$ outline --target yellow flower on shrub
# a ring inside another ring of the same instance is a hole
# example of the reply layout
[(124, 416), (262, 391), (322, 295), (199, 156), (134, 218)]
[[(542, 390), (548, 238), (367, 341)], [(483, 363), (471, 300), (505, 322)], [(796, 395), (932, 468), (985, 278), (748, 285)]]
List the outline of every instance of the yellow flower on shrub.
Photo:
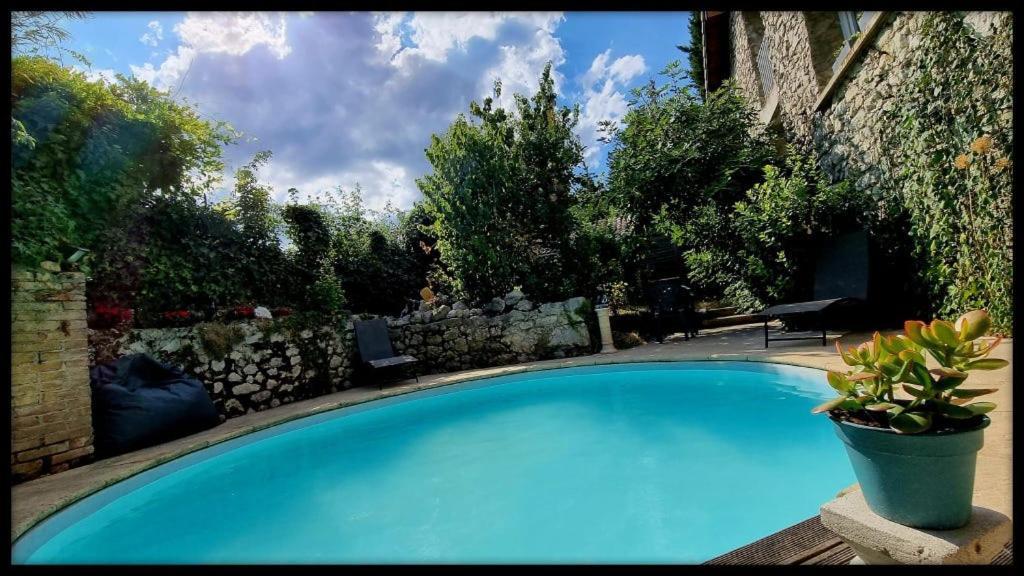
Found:
[(958, 169), (962, 170), (967, 168), (970, 164), (970, 160), (967, 155), (961, 153), (954, 161), (954, 166)]
[(984, 154), (990, 151), (993, 146), (993, 142), (992, 137), (986, 134), (976, 139), (971, 143), (970, 147), (972, 151), (978, 154)]
[(1009, 159), (1005, 157), (1001, 157), (995, 161), (994, 165), (997, 170), (1003, 170), (1009, 166)]

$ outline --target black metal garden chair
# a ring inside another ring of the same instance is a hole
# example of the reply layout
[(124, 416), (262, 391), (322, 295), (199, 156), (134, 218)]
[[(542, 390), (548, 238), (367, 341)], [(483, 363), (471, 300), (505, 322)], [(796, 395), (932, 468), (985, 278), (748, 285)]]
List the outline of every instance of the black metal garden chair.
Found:
[[(355, 322), (354, 326), (358, 349), (363, 366), (376, 376), (386, 372), (399, 371), (405, 367), (414, 366), (420, 361), (411, 355), (396, 355), (391, 343), (386, 320), (382, 319)], [(383, 379), (378, 379), (379, 387), (383, 389)], [(418, 375), (414, 370), (413, 374), (418, 382)]]

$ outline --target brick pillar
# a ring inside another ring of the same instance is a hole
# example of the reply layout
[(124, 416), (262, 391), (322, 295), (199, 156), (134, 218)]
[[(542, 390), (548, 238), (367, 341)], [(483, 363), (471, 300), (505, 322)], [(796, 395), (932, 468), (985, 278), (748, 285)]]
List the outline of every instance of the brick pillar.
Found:
[(56, 263), (44, 262), (40, 270), (12, 269), (12, 353), (11, 388), (12, 410), (12, 481), (18, 482), (44, 474), (62, 471), (89, 460), (93, 452), (93, 432), (91, 420), (91, 394), (89, 381), (85, 291), (85, 275), (79, 272), (60, 272)]

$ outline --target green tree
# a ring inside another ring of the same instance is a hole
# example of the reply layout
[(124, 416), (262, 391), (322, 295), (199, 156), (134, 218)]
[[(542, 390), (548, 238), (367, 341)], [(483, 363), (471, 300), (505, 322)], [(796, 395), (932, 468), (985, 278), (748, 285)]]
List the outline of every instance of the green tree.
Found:
[(705, 98), (704, 70), (703, 53), (703, 31), (701, 23), (701, 13), (697, 11), (692, 11), (689, 16), (688, 27), (690, 42), (688, 46), (678, 45), (678, 49), (687, 54), (688, 63), (689, 65), (687, 75), (694, 89), (701, 100)]
[(613, 133), (613, 147), (609, 156), (609, 191), (616, 208), (634, 223), (638, 241), (659, 234), (669, 235), (687, 256), (692, 281), (706, 296), (720, 296), (733, 280), (711, 264), (726, 261), (740, 249), (739, 236), (724, 232), (731, 228), (730, 217), (734, 205), (745, 197), (746, 191), (763, 179), (763, 166), (776, 161), (776, 152), (751, 109), (732, 84), (727, 84), (700, 102), (683, 81), (684, 72), (676, 61), (662, 71), (669, 81), (659, 87), (653, 80), (648, 85), (634, 90), (623, 128)]
[(442, 266), (441, 275), (457, 296), (481, 301), (520, 285), (534, 298), (547, 299), (564, 297), (574, 290), (572, 268), (577, 262), (572, 241), (574, 224), (570, 211), (582, 161), (583, 147), (573, 132), (578, 119), (578, 110), (557, 106), (550, 62), (540, 78), (538, 91), (531, 98), (515, 95), (515, 108), (511, 113), (493, 104), (501, 93), (500, 83), (495, 85), (494, 96), (470, 104), (471, 121), (461, 114), (443, 135), (434, 135), (426, 152), (433, 172), (416, 181), (425, 195)]

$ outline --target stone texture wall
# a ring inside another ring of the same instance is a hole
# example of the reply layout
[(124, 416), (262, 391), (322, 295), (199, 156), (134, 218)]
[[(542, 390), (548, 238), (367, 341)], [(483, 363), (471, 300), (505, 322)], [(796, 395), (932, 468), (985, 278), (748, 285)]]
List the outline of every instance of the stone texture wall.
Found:
[[(896, 12), (888, 15), (881, 31), (873, 40), (870, 49), (860, 56), (832, 97), (831, 104), (812, 116), (810, 124), (810, 142), (824, 170), (835, 179), (848, 179), (864, 190), (872, 190), (888, 179), (899, 167), (891, 165), (886, 154), (887, 143), (883, 137), (882, 113), (890, 110), (893, 98), (909, 79), (908, 58), (920, 41), (920, 29), (927, 12)], [(1013, 17), (1009, 12), (988, 13), (969, 13), (966, 20), (981, 33), (987, 33), (992, 22)]]
[[(819, 76), (825, 65), (832, 66), (835, 30), (822, 24), (830, 13), (761, 11), (780, 97), (780, 121), (790, 139), (800, 145), (813, 150), (821, 166), (834, 180), (849, 179), (860, 189), (870, 191), (889, 178), (897, 168), (887, 163), (886, 144), (882, 137), (882, 114), (892, 106), (892, 98), (909, 79), (908, 61), (919, 40), (919, 30), (927, 12), (888, 12), (869, 48), (858, 56), (833, 93), (830, 104), (817, 112), (814, 107), (825, 84)], [(740, 42), (733, 42), (730, 58), (734, 63), (734, 75), (750, 101), (759, 102), (759, 93), (746, 77), (743, 62), (750, 59)], [(965, 18), (981, 35), (990, 33), (992, 24), (1013, 17), (1010, 12), (969, 12)]]
[(91, 393), (89, 383), (85, 291), (85, 275), (78, 272), (61, 272), (56, 264), (46, 262), (40, 270), (13, 269), (12, 274), (12, 323), (11, 327), (12, 481), (21, 481), (46, 473), (58, 472), (88, 460), (93, 453), (93, 433), (91, 419)]
[(594, 312), (581, 296), (564, 302), (535, 305), (518, 292), (512, 292), (503, 299), (495, 298), (486, 309), (469, 309), (457, 301), (451, 308), (447, 306), (415, 312), (408, 316), (388, 320), (396, 352), (412, 355), (420, 359), (426, 372), (433, 373), (502, 365), (539, 359), (560, 358), (589, 354), (591, 342), (586, 321)]
[(222, 419), (272, 408), (282, 404), (313, 397), (351, 387), (355, 362), (351, 328), (341, 331), (325, 327), (314, 329), (290, 329), (285, 321), (253, 320), (227, 324), (201, 324), (193, 327), (131, 330), (114, 343), (119, 355), (146, 353), (165, 362), (178, 366), (204, 383)]
[(758, 47), (750, 44), (751, 38), (757, 35), (751, 33), (749, 20), (759, 17), (757, 13), (733, 11), (729, 14), (730, 20), (729, 32), (731, 53), (730, 57), (732, 77), (736, 82), (742, 92), (746, 95), (755, 111), (760, 109), (768, 95), (762, 95), (755, 57)]
[[(348, 388), (356, 384), (356, 371), (359, 360), (351, 320), (342, 328), (324, 327), (300, 330), (289, 328), (287, 320), (248, 320), (227, 325), (205, 324), (184, 328), (138, 329), (116, 337), (112, 345), (118, 354), (145, 353), (179, 366), (203, 381), (223, 419), (229, 418)], [(424, 304), (419, 311), (399, 318), (387, 318), (396, 353), (413, 355), (421, 361), (418, 373), (427, 374), (542, 359), (566, 357), (591, 353), (587, 317), (594, 313), (583, 297), (537, 306), (515, 291), (504, 298), (496, 298), (484, 309), (470, 309), (458, 301), (451, 306)], [(103, 341), (102, 333), (93, 333), (93, 341)]]
[(799, 140), (808, 141), (810, 128), (808, 123), (819, 90), (807, 18), (806, 13), (793, 11), (766, 11), (761, 14), (768, 40), (769, 54), (779, 95), (779, 117), (784, 130)]

